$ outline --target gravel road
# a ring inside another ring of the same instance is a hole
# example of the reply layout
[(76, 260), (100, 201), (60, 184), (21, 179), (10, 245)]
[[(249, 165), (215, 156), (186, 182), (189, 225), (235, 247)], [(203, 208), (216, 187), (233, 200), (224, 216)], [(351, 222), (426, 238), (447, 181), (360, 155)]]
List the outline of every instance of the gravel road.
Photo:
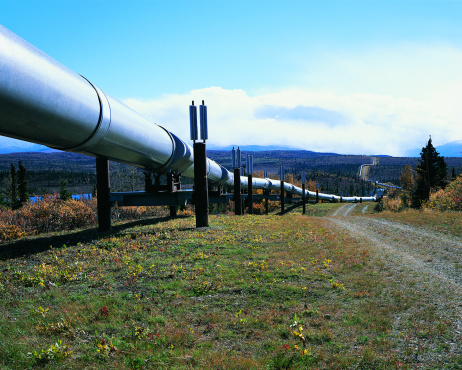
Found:
[[(404, 289), (415, 289), (415, 294), (421, 294), (429, 304), (434, 306), (441, 316), (446, 318), (451, 322), (454, 329), (454, 340), (449, 343), (452, 348), (452, 354), (462, 355), (461, 342), (455, 338), (460, 338), (462, 330), (462, 239), (439, 233), (432, 230), (407, 225), (393, 221), (368, 217), (364, 215), (367, 205), (359, 204), (346, 204), (335, 211), (328, 219), (335, 227), (347, 232), (370, 250), (383, 262), (386, 269), (392, 272), (395, 277), (400, 279)], [(397, 315), (394, 327), (396, 333), (403, 329), (401, 321), (407, 320), (413, 315), (410, 311), (407, 318)], [(437, 343), (428, 343), (429, 346), (437, 346)], [(359, 215), (352, 215), (352, 211)], [(425, 359), (421, 359), (424, 364)]]

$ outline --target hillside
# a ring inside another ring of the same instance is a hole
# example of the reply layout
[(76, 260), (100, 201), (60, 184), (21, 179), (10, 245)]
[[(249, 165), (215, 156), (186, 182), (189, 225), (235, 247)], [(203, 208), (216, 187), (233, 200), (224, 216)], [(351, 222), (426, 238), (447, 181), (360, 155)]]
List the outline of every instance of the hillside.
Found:
[[(284, 166), (286, 174), (293, 174), (295, 180), (299, 178), (301, 171), (306, 171), (308, 180), (319, 182), (323, 191), (337, 193), (341, 191), (349, 191), (351, 195), (361, 190), (371, 190), (371, 185), (363, 183), (357, 178), (360, 165), (371, 163), (371, 156), (343, 155), (328, 153), (319, 153), (301, 150), (280, 150), (260, 151), (242, 151), (243, 158), (247, 154), (253, 154), (255, 171), (266, 171), (276, 177), (280, 166)], [(95, 158), (75, 153), (61, 152), (44, 153), (39, 152), (0, 154), (0, 193), (5, 193), (8, 186), (8, 179), (11, 163), (16, 164), (20, 158), (28, 173), (29, 192), (33, 194), (52, 193), (59, 189), (60, 178), (68, 180), (70, 190), (74, 193), (88, 193), (92, 192), (96, 183), (95, 168)], [(370, 167), (369, 178), (381, 182), (388, 182), (399, 185), (399, 177), (404, 166), (409, 163), (415, 168), (418, 159), (410, 157), (397, 157), (381, 156), (379, 166)], [(144, 178), (143, 171), (135, 167), (111, 162), (111, 186), (114, 191), (125, 191), (144, 190)], [(209, 150), (207, 153), (209, 157), (227, 168), (231, 170), (231, 152), (227, 150)], [(462, 165), (462, 158), (445, 158), (449, 171), (454, 167), (457, 173), (461, 173)]]

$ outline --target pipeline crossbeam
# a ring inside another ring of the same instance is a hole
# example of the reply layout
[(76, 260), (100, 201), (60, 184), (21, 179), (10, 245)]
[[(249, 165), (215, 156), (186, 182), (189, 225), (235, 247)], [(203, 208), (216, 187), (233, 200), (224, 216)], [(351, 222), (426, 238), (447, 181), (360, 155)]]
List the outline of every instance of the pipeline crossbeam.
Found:
[[(61, 150), (80, 153), (136, 166), (157, 173), (177, 172), (186, 177), (194, 178), (194, 157), (192, 148), (173, 133), (162, 127), (149, 121), (133, 110), (104, 92), (85, 78), (72, 71), (4, 27), (0, 25), (0, 135), (44, 145)], [(207, 158), (207, 177), (210, 181), (231, 187), (234, 185), (234, 174), (219, 164)], [(281, 190), (281, 182), (265, 178), (252, 178), (252, 184), (254, 189)], [(284, 182), (284, 191), (302, 196), (302, 189)], [(339, 201), (340, 197), (335, 195), (319, 193), (319, 199)], [(243, 188), (249, 188), (248, 180), (246, 176), (239, 176)], [(344, 202), (358, 202), (360, 197), (343, 197)], [(305, 196), (316, 198), (316, 193), (305, 190)], [(362, 201), (375, 201), (376, 197), (363, 197)]]

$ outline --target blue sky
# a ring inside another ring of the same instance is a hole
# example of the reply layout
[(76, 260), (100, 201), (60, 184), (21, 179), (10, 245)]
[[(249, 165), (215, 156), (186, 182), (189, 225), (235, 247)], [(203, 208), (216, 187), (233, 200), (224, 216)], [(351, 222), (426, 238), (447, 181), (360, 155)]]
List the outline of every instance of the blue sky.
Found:
[[(131, 106), (146, 117), (188, 140), (188, 106), (191, 100), (206, 100), (209, 114), (209, 145), (284, 145), (310, 150), (346, 153), (405, 155), (409, 150), (422, 147), (431, 134), (435, 145), (462, 139), (462, 0), (378, 1), (317, 0), (293, 1), (126, 1), (80, 0), (42, 1), (0, 0), (0, 23), (72, 70), (83, 75), (109, 94)], [(0, 145), (7, 145), (11, 140), (0, 139)]]

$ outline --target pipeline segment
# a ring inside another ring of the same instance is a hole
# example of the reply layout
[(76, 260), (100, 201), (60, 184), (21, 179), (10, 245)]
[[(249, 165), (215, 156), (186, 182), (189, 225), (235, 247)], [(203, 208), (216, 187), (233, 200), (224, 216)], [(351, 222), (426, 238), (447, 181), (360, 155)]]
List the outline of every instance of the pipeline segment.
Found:
[[(154, 172), (162, 173), (174, 170), (189, 178), (194, 178), (194, 158), (191, 146), (166, 129), (149, 121), (127, 106), (108, 95), (85, 78), (75, 73), (7, 29), (0, 24), (0, 134), (8, 137), (45, 145), (51, 148), (83, 154), (136, 166)], [(207, 159), (208, 180), (230, 187), (234, 185), (234, 174), (212, 160)], [(253, 178), (253, 187), (257, 189), (280, 190), (281, 182), (265, 178)], [(302, 196), (302, 189), (285, 182), (284, 187), (285, 191)], [(319, 193), (319, 199), (339, 201), (340, 197), (335, 195)], [(342, 197), (343, 202), (358, 202), (360, 197)], [(241, 176), (240, 180), (243, 188), (248, 188), (247, 176)], [(305, 191), (306, 197), (315, 197), (317, 193)], [(363, 197), (362, 201), (374, 201), (376, 197)]]

